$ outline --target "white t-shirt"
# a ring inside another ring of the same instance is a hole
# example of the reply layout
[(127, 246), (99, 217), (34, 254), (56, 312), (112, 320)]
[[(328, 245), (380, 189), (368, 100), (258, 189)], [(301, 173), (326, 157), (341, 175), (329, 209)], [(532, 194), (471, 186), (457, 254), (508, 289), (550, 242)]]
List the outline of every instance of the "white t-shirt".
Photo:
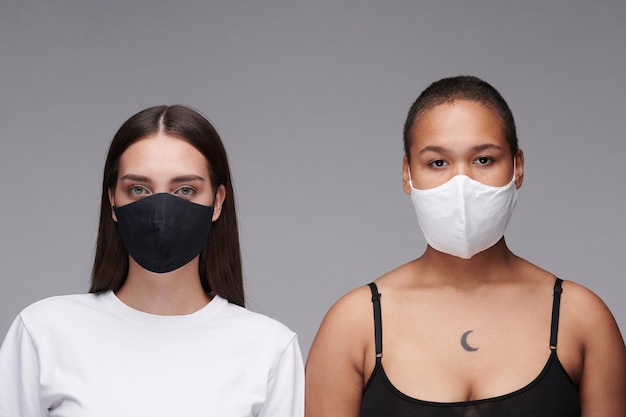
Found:
[(0, 350), (0, 417), (205, 417), (300, 417), (304, 415), (304, 372), (302, 358), (295, 333), (277, 321), (232, 304), (217, 296), (202, 309), (192, 314), (177, 316), (160, 316), (137, 311), (121, 302), (112, 291), (100, 295), (86, 294), (55, 297), (40, 301), (28, 307), (17, 317), (9, 331)]

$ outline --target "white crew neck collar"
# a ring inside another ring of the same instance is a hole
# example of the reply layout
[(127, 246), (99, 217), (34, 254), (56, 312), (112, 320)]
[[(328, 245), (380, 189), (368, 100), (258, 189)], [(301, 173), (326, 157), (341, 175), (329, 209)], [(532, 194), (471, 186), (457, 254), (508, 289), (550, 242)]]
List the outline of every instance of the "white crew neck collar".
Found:
[(126, 304), (117, 297), (113, 291), (108, 291), (99, 296), (106, 307), (114, 313), (124, 319), (148, 326), (157, 327), (178, 327), (192, 325), (202, 321), (209, 320), (228, 304), (228, 301), (216, 295), (213, 298), (208, 304), (193, 313), (180, 315), (161, 315), (144, 312), (133, 308)]

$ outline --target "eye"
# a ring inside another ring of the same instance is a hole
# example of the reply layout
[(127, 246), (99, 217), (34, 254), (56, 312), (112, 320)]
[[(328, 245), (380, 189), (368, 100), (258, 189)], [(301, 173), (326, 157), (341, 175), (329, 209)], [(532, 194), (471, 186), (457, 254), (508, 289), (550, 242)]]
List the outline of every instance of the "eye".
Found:
[(191, 197), (195, 194), (196, 190), (192, 187), (188, 186), (182, 186), (175, 191), (174, 194), (187, 198)]
[(476, 163), (479, 165), (488, 165), (492, 163), (493, 161), (494, 160), (490, 157), (483, 156), (476, 158)]
[(138, 196), (143, 196), (149, 194), (149, 191), (145, 188), (141, 186), (137, 185), (133, 185), (128, 188), (129, 195), (137, 197)]
[(428, 164), (429, 166), (437, 168), (440, 168), (448, 164), (443, 160), (439, 159), (433, 161)]

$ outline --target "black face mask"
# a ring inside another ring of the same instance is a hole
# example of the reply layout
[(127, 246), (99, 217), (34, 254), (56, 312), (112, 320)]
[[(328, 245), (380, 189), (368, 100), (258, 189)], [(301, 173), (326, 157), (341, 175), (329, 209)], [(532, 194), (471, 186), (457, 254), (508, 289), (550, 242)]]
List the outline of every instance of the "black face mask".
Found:
[(118, 230), (129, 254), (142, 267), (152, 272), (159, 273), (166, 273), (177, 269), (194, 259), (206, 246), (212, 223), (213, 207), (200, 205), (167, 193), (159, 193), (120, 207), (113, 207), (117, 220)]

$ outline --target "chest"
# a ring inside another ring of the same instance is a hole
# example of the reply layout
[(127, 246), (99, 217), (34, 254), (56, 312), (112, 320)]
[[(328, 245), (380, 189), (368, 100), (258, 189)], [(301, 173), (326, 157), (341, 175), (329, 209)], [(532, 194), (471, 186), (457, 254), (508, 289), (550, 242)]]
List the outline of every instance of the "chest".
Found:
[[(540, 375), (550, 356), (552, 299), (548, 296), (538, 302), (534, 299), (494, 298), (488, 303), (482, 303), (478, 300), (465, 299), (446, 303), (433, 297), (405, 302), (401, 299), (391, 301), (389, 296), (386, 303), (382, 304), (382, 343), (383, 351), (382, 364), (392, 386), (410, 397), (443, 402), (456, 402), (496, 397), (516, 391), (528, 385)], [(563, 362), (568, 373), (575, 376), (578, 365), (575, 343), (568, 339), (567, 331), (559, 336), (559, 357), (566, 358)], [(372, 375), (374, 364), (369, 361), (366, 365), (365, 375)], [(374, 351), (366, 356), (374, 357)]]
[(40, 345), (41, 395), (42, 403), (49, 411), (49, 416), (86, 416), (90, 417), (147, 415), (152, 416), (253, 416), (264, 401), (270, 364), (243, 350), (241, 344), (224, 342), (220, 334), (200, 329), (195, 330), (135, 328), (135, 329), (113, 328), (94, 332), (84, 329), (74, 329), (64, 335), (43, 341), (45, 348)]

